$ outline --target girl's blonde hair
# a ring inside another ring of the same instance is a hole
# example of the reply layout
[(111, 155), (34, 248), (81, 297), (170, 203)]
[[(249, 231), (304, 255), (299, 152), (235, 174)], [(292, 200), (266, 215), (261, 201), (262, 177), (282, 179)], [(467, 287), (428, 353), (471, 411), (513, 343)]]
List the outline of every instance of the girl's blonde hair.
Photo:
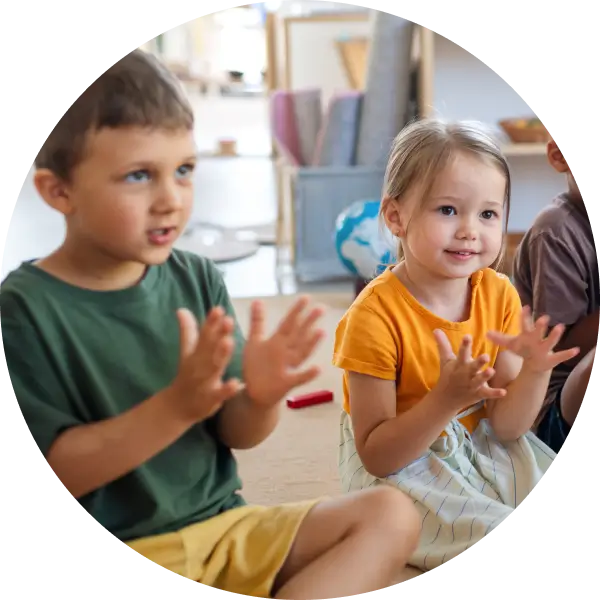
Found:
[[(451, 159), (459, 152), (472, 154), (497, 167), (506, 179), (506, 188), (504, 201), (505, 211), (502, 246), (499, 255), (491, 266), (495, 269), (500, 268), (504, 256), (506, 240), (506, 233), (510, 209), (511, 181), (509, 166), (493, 133), (482, 123), (470, 121), (447, 122), (439, 119), (428, 118), (414, 121), (404, 128), (394, 140), (386, 170), (380, 214), (381, 218), (386, 204), (390, 199), (398, 201), (415, 185), (423, 185), (422, 199), (427, 198), (436, 178), (446, 167)], [(398, 249), (398, 261), (404, 256), (401, 240)]]

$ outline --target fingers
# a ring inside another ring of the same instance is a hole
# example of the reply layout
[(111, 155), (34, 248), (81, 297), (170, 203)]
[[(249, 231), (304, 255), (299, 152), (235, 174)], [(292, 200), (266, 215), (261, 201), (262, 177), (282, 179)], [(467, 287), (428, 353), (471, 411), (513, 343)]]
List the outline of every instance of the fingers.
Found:
[(222, 403), (229, 399), (239, 391), (241, 387), (240, 381), (236, 377), (229, 380), (224, 382), (223, 382), (217, 394), (218, 401)]
[(304, 341), (298, 348), (292, 366), (297, 367), (305, 361), (312, 355), (318, 344), (325, 338), (325, 332), (322, 330), (316, 330), (309, 336)]
[(456, 358), (449, 341), (446, 335), (442, 330), (436, 329), (433, 333), (437, 343), (440, 360), (442, 365), (447, 362)]
[(500, 332), (492, 331), (487, 334), (488, 339), (497, 345), (502, 347), (507, 348), (511, 347), (513, 342), (516, 338), (515, 336), (511, 336)]
[(470, 335), (465, 335), (459, 349), (458, 357), (458, 361), (462, 363), (468, 363), (472, 358), (472, 339)]
[(262, 339), (265, 333), (265, 312), (264, 305), (261, 301), (256, 301), (251, 304), (250, 324), (248, 337), (249, 341), (254, 341)]
[(289, 336), (295, 331), (296, 331), (299, 325), (299, 320), (300, 316), (308, 305), (309, 301), (308, 296), (302, 296), (294, 305), (281, 322), (277, 330), (277, 332), (284, 336)]
[(539, 341), (543, 341), (546, 337), (548, 331), (548, 327), (550, 319), (548, 315), (544, 315), (537, 320), (535, 324), (535, 330), (537, 334)]
[(550, 369), (554, 369), (558, 365), (562, 363), (570, 360), (576, 356), (580, 353), (580, 349), (577, 347), (555, 353), (553, 353), (550, 359)]
[(480, 390), (480, 395), (482, 399), (497, 399), (505, 397), (507, 393), (505, 389), (499, 388), (492, 388), (487, 383), (482, 386)]
[(317, 377), (318, 377), (321, 371), (319, 367), (314, 366), (307, 369), (288, 375), (287, 380), (287, 384), (288, 390), (304, 385), (311, 382)]
[(314, 326), (319, 319), (324, 315), (325, 311), (323, 307), (317, 306), (312, 309), (306, 319), (301, 323), (300, 328), (300, 332), (309, 332)]
[(545, 340), (546, 350), (550, 351), (554, 349), (562, 337), (564, 333), (565, 329), (564, 325), (558, 324), (553, 328), (548, 336)]
[(231, 332), (232, 326), (232, 321), (231, 317), (225, 315), (224, 310), (220, 307), (214, 307), (209, 313), (205, 321), (200, 330), (197, 350), (204, 346), (213, 346), (221, 338), (225, 335)]
[(495, 374), (495, 370), (491, 367), (478, 372), (473, 379), (472, 382), (474, 387), (478, 388), (489, 382)]
[(477, 374), (488, 362), (489, 364), (490, 359), (489, 355), (483, 354), (473, 360), (470, 366), (470, 370), (473, 375)]
[(180, 355), (182, 358), (188, 356), (193, 353), (198, 341), (199, 335), (197, 322), (193, 314), (187, 309), (179, 309), (176, 314), (178, 320), (180, 335)]
[(524, 306), (522, 310), (521, 316), (522, 326), (522, 331), (525, 333), (530, 333), (534, 331), (535, 327), (533, 321), (531, 309), (529, 306)]

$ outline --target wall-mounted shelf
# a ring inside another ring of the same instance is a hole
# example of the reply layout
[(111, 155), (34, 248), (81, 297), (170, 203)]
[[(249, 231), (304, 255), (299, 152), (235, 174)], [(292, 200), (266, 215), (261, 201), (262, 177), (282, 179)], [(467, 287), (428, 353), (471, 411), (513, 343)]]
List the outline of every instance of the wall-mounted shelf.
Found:
[[(429, 29), (419, 26), (418, 31), (419, 90), (418, 97), (419, 116), (437, 116), (450, 119), (478, 120), (499, 129), (502, 119), (534, 116), (534, 112), (515, 90), (495, 72), (465, 49)], [(512, 194), (509, 224), (509, 231), (516, 233), (526, 231), (532, 224), (536, 216), (554, 197), (565, 189), (564, 177), (554, 171), (545, 159), (546, 143), (507, 143), (503, 149), (510, 162), (512, 185)]]
[(520, 143), (516, 144), (512, 143), (513, 144), (508, 144), (503, 147), (504, 154), (507, 156), (545, 156), (547, 145), (544, 143)]

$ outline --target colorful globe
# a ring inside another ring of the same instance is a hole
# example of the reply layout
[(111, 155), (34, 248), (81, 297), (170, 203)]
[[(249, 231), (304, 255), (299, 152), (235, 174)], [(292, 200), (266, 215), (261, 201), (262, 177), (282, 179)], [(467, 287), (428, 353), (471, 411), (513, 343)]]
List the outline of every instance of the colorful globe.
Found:
[(388, 265), (393, 263), (395, 255), (394, 246), (394, 239), (380, 223), (379, 216), (380, 200), (368, 200), (354, 203), (340, 213), (336, 221), (335, 245), (338, 256), (342, 263), (350, 273), (368, 280), (381, 273)]

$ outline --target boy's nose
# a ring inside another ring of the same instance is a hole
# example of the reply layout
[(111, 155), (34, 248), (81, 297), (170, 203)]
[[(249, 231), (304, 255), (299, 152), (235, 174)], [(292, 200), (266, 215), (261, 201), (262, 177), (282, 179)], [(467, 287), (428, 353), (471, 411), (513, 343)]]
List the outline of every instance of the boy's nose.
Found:
[(183, 205), (182, 192), (176, 185), (171, 183), (162, 185), (158, 190), (152, 206), (153, 211), (161, 213), (166, 213), (173, 212), (180, 209)]

